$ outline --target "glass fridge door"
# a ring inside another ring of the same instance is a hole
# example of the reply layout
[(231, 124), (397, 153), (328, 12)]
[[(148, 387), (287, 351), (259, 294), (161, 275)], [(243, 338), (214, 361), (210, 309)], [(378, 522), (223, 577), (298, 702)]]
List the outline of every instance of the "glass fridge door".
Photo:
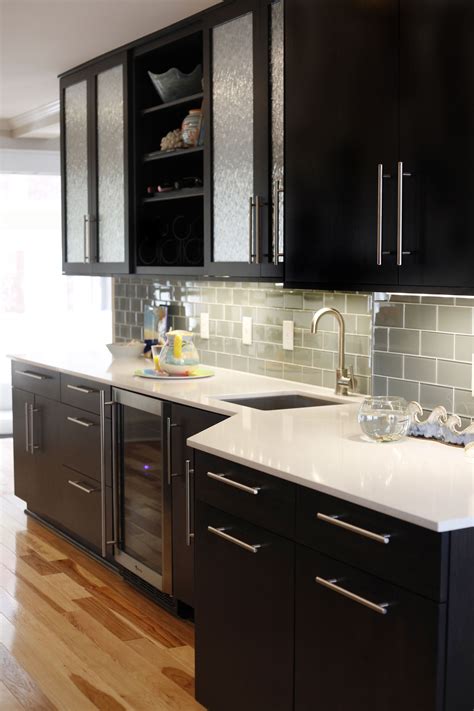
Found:
[(162, 402), (156, 399), (114, 389), (114, 401), (118, 403), (116, 465), (115, 483), (118, 488), (118, 526), (114, 557), (121, 565), (164, 592), (171, 594), (170, 503), (170, 487), (167, 480), (164, 454)]

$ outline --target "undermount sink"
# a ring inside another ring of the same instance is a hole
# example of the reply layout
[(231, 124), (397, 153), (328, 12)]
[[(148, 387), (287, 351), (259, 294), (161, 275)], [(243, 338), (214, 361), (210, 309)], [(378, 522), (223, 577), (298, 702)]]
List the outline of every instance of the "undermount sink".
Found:
[(281, 395), (245, 396), (241, 397), (221, 398), (224, 402), (232, 403), (251, 408), (262, 410), (276, 410), (338, 405), (344, 403), (298, 394), (283, 394)]

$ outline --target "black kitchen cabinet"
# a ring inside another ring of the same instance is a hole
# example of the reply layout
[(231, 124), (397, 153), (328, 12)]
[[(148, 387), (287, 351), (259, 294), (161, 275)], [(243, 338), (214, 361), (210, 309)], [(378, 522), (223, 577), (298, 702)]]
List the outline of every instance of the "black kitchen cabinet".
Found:
[[(283, 79), (281, 71), (283, 64), (283, 3), (262, 2), (258, 0), (241, 0), (215, 8), (204, 17), (205, 46), (209, 48), (204, 58), (204, 74), (208, 80), (209, 90), (205, 92), (205, 105), (210, 107), (209, 135), (205, 149), (205, 184), (209, 185), (206, 203), (210, 235), (206, 247), (206, 271), (213, 276), (282, 278), (282, 220), (275, 220), (274, 199), (281, 200), (283, 171)], [(278, 218), (283, 210), (277, 206)]]
[(403, 708), (419, 711), (440, 711), (444, 708), (443, 687), (446, 635), (446, 605), (428, 600), (298, 545), (296, 559), (295, 633), (295, 711), (313, 711), (317, 708), (339, 711), (398, 711)]
[(285, 168), (286, 242), (285, 280), (288, 286), (466, 293), (474, 291), (472, 227), (473, 215), (470, 200), (474, 178), (474, 141), (470, 127), (474, 118), (474, 51), (471, 40), (474, 29), (474, 9), (470, 0), (386, 0), (376, 3), (361, 3), (356, 0), (291, 0), (286, 3), (285, 58), (286, 164)]
[(212, 426), (223, 420), (224, 416), (185, 406), (172, 404), (169, 424), (171, 441), (171, 456), (170, 460), (172, 489), (173, 570), (173, 596), (193, 608), (194, 606), (194, 450), (186, 445), (187, 438)]
[(116, 274), (129, 272), (129, 206), (128, 75), (127, 52), (120, 52), (63, 76), (60, 81), (61, 119), (62, 230), (63, 234), (63, 274)]
[(34, 492), (36, 488), (36, 484), (34, 470), (31, 459), (32, 457), (30, 435), (30, 428), (31, 410), (34, 409), (34, 394), (14, 388), (12, 394), (13, 435), (14, 441), (14, 469), (15, 473), (14, 484), (15, 495), (25, 501), (30, 498), (34, 498)]
[(196, 605), (195, 609), (196, 631), (196, 699), (211, 711), (261, 711), (266, 708), (275, 711), (290, 711), (293, 707), (293, 622), (294, 548), (291, 542), (198, 501), (196, 505)]

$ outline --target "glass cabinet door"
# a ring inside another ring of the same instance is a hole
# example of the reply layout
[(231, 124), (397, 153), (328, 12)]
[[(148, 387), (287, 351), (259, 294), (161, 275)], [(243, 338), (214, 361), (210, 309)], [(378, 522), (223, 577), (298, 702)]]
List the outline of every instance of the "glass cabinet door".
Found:
[(65, 263), (88, 264), (90, 260), (88, 234), (89, 224), (88, 155), (88, 81), (84, 79), (65, 88), (63, 96), (63, 109), (64, 189), (65, 210), (64, 221), (64, 253)]
[(124, 152), (124, 66), (120, 64), (97, 74), (96, 81), (97, 163), (97, 204), (96, 227), (97, 234), (96, 245), (97, 250), (96, 261), (100, 263), (121, 263), (125, 261), (125, 175)]
[(212, 79), (213, 217), (213, 262), (256, 264), (254, 169), (254, 11), (249, 12), (215, 25), (212, 29), (212, 57), (211, 61)]
[(270, 5), (269, 25), (270, 59), (270, 100), (271, 122), (271, 168), (272, 190), (272, 258), (273, 264), (278, 265), (284, 261), (284, 17), (283, 6), (284, 0), (277, 0)]

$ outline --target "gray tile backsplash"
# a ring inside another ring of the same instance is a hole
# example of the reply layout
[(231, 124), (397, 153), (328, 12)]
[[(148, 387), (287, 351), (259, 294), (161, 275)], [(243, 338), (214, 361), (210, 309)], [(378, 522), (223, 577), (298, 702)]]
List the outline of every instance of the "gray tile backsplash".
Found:
[(474, 321), (474, 298), (374, 294), (374, 316), (373, 390), (375, 394), (396, 394), (420, 401), (424, 408), (431, 409), (437, 405), (444, 405), (450, 413), (454, 412), (463, 417), (474, 417), (474, 399), (471, 394), (472, 356), (474, 349), (473, 325)]
[[(114, 314), (115, 318), (115, 339), (120, 340), (143, 337), (143, 306), (152, 303), (169, 304), (170, 327), (187, 329), (196, 333), (197, 344), (203, 363), (318, 385), (334, 386), (337, 357), (337, 342), (336, 321), (330, 316), (321, 320), (319, 334), (313, 335), (309, 331), (313, 312), (323, 306), (334, 306), (342, 311), (346, 324), (346, 362), (354, 367), (358, 393), (369, 393), (371, 381), (372, 295), (295, 290), (284, 290), (281, 286), (257, 283), (223, 282), (149, 278), (128, 276), (115, 278)], [(284, 320), (294, 320), (294, 351), (287, 351), (282, 348), (282, 325)], [(243, 316), (251, 316), (253, 320), (253, 343), (249, 346), (243, 345), (241, 321)], [(210, 338), (205, 340), (200, 338), (200, 313), (210, 313)]]
[[(143, 338), (143, 306), (152, 302), (169, 304), (170, 327), (188, 329), (196, 333), (196, 341), (204, 363), (308, 383), (333, 387), (337, 354), (337, 333), (335, 320), (328, 316), (320, 321), (320, 333), (313, 335), (309, 330), (313, 312), (324, 306), (334, 306), (343, 312), (347, 329), (346, 341), (347, 361), (354, 366), (360, 393), (393, 394), (417, 400), (428, 410), (439, 404), (464, 417), (474, 417), (474, 400), (470, 392), (472, 354), (474, 350), (474, 298), (383, 294), (351, 294), (318, 291), (284, 290), (281, 286), (249, 282), (178, 280), (128, 276), (115, 278), (115, 340)], [(294, 320), (294, 351), (282, 349), (282, 325), (284, 320)], [(253, 317), (253, 342), (251, 346), (242, 345), (242, 316)], [(210, 339), (202, 340), (199, 336), (201, 313), (210, 313)]]

